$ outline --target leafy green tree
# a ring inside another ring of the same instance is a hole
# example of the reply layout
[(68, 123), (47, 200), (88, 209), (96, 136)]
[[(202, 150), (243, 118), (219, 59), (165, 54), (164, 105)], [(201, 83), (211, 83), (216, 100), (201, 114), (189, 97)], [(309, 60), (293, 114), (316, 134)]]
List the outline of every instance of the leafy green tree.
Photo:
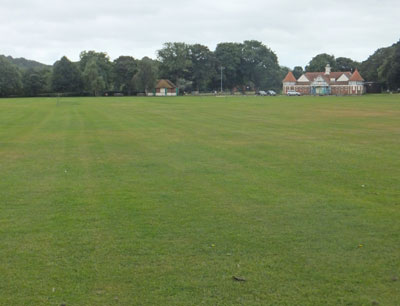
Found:
[(382, 64), (378, 68), (378, 80), (385, 85), (385, 87), (391, 90), (398, 90), (400, 87), (400, 41), (396, 44), (395, 44), (388, 48), (387, 56), (384, 59)]
[(321, 72), (325, 71), (325, 68), (328, 63), (332, 67), (332, 71), (336, 71), (336, 61), (334, 56), (324, 53), (323, 53), (314, 57), (304, 69), (308, 72)]
[(53, 72), (51, 78), (51, 86), (53, 91), (61, 93), (72, 92), (77, 93), (82, 91), (82, 77), (77, 65), (71, 62), (67, 57), (63, 56), (60, 60), (54, 63), (53, 68)]
[(392, 62), (390, 68), (388, 72), (387, 79), (388, 87), (391, 89), (396, 90), (400, 90), (400, 41), (399, 41), (396, 46), (391, 61)]
[(51, 70), (46, 68), (46, 69), (42, 68), (38, 69), (39, 68), (29, 68), (23, 72), (22, 79), (24, 94), (30, 96), (35, 96), (42, 93), (50, 91), (50, 82)]
[(138, 71), (135, 75), (132, 80), (133, 85), (136, 90), (140, 92), (146, 92), (146, 95), (149, 91), (153, 90), (156, 84), (158, 76), (158, 62), (151, 59), (147, 57), (143, 57), (138, 63)]
[(379, 68), (384, 64), (386, 59), (391, 57), (393, 51), (391, 47), (387, 48), (381, 48), (377, 50), (366, 60), (361, 63), (361, 71), (360, 71), (364, 78), (368, 81), (381, 82), (386, 82), (381, 78), (379, 77), (378, 72)]
[[(217, 69), (223, 68), (222, 74), (223, 82), (223, 87), (226, 88), (232, 89), (235, 87), (243, 85), (242, 58), (242, 51), (243, 45), (240, 43), (229, 43), (222, 43), (218, 44), (214, 53), (217, 60)], [(220, 76), (218, 80), (220, 82)]]
[(187, 80), (191, 78), (190, 74), (192, 66), (192, 63), (190, 53), (190, 49), (188, 45), (184, 43), (178, 42), (169, 42), (165, 43), (163, 48), (157, 52), (157, 58), (160, 62), (159, 71), (161, 77), (164, 78), (169, 79), (177, 84), (178, 79), (185, 79)]
[(216, 63), (215, 58), (213, 52), (210, 51), (208, 47), (200, 44), (189, 45), (189, 50), (191, 61), (191, 78), (192, 82), (191, 84), (196, 91), (204, 90), (208, 89), (208, 85), (211, 83), (212, 78), (216, 76)]
[[(105, 85), (105, 89), (110, 89), (112, 86), (112, 73), (113, 69), (112, 64), (108, 55), (104, 52), (86, 51), (80, 52), (80, 61), (79, 63), (82, 74), (85, 70), (89, 62), (92, 66), (94, 61), (97, 67), (97, 71), (101, 77)], [(92, 84), (85, 84), (85, 87), (90, 87)]]
[(252, 40), (250, 41), (244, 41), (242, 52), (242, 62), (241, 60), (242, 68), (241, 70), (244, 78), (244, 85), (251, 83), (258, 89), (262, 88), (275, 89), (279, 86), (280, 80), (276, 77), (279, 70), (277, 55), (259, 41)]
[(7, 60), (4, 56), (0, 56), (0, 97), (3, 97), (11, 95), (16, 95), (21, 93), (21, 74), (18, 68)]
[[(396, 49), (400, 43), (399, 41), (397, 44), (393, 44), (392, 46), (378, 49), (366, 60), (361, 63), (360, 70), (361, 75), (363, 76), (365, 80), (380, 83), (384, 89), (389, 88), (396, 89), (391, 86), (395, 86), (392, 81), (397, 77), (395, 77), (396, 73), (395, 73), (397, 65), (396, 64)], [(389, 78), (391, 79), (389, 82)]]
[(102, 74), (101, 73), (101, 69), (98, 64), (97, 60), (95, 58), (91, 58), (86, 64), (85, 69), (82, 74), (85, 86), (85, 89), (90, 92), (95, 96), (101, 95), (99, 94), (106, 89), (106, 82), (105, 82)]
[(292, 72), (295, 78), (297, 79), (302, 75), (304, 74), (304, 71), (302, 67), (300, 66), (296, 66), (294, 67)]
[(336, 59), (336, 67), (337, 71), (343, 71), (341, 72), (350, 71), (354, 71), (355, 69), (359, 69), (360, 65), (361, 64), (357, 62), (352, 60), (352, 59), (344, 57), (340, 57)]
[(124, 92), (126, 94), (131, 95), (133, 90), (133, 86), (132, 79), (138, 71), (138, 63), (133, 57), (129, 56), (121, 56), (113, 61), (113, 71), (114, 89)]

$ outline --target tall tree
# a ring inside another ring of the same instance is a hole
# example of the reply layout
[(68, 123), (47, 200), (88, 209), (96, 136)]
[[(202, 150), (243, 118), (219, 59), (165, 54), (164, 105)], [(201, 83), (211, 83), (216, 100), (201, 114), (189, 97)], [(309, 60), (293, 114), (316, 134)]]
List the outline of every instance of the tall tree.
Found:
[(178, 42), (169, 42), (165, 43), (163, 48), (157, 52), (157, 57), (160, 63), (159, 72), (161, 77), (169, 79), (177, 84), (178, 79), (190, 79), (190, 74), (192, 63), (190, 55), (190, 50), (188, 45), (184, 43)]
[(361, 63), (361, 71), (360, 71), (365, 79), (369, 81), (380, 82), (384, 83), (386, 81), (378, 75), (379, 68), (384, 64), (386, 59), (391, 57), (393, 53), (393, 51), (392, 47), (387, 47), (389, 48), (381, 48), (377, 50), (366, 60)]
[[(105, 85), (105, 89), (110, 89), (112, 85), (112, 64), (108, 55), (104, 52), (86, 51), (80, 52), (80, 61), (79, 63), (82, 74), (83, 73), (90, 61), (92, 66), (95, 61), (97, 68), (98, 72), (103, 80)], [(91, 85), (89, 84), (85, 84), (86, 87)]]
[(137, 91), (142, 92), (146, 92), (146, 95), (150, 91), (154, 89), (158, 76), (158, 62), (151, 59), (147, 57), (143, 57), (138, 63), (138, 71), (133, 78), (132, 82)]
[(68, 59), (67, 57), (63, 56), (60, 60), (54, 63), (52, 76), (51, 79), (52, 89), (54, 92), (58, 92), (62, 93), (71, 92), (77, 93), (82, 91), (82, 77), (80, 72), (77, 66)]
[(19, 94), (21, 89), (21, 74), (18, 68), (8, 61), (4, 56), (0, 56), (0, 97)]
[(129, 56), (121, 56), (113, 61), (113, 71), (114, 89), (120, 91), (124, 92), (126, 94), (131, 95), (132, 89), (133, 91), (133, 86), (132, 79), (138, 70), (138, 63), (133, 57)]
[(222, 69), (223, 86), (226, 88), (232, 89), (237, 86), (242, 86), (243, 82), (242, 61), (242, 51), (243, 45), (240, 43), (222, 43), (218, 44), (214, 53), (217, 60), (218, 69)]
[[(366, 60), (361, 63), (360, 72), (364, 78), (368, 81), (376, 82), (381, 84), (384, 89), (389, 88), (393, 85), (391, 83), (389, 86), (389, 81), (388, 77), (393, 65), (395, 70), (397, 66), (395, 63), (395, 58), (396, 48), (400, 43), (399, 41), (397, 44), (393, 44), (392, 46), (378, 49)], [(391, 75), (395, 75), (393, 71)]]
[(279, 67), (276, 54), (260, 42), (258, 41), (252, 40), (250, 41), (244, 41), (242, 52), (242, 70), (244, 78), (244, 85), (253, 85), (256, 89), (265, 88), (276, 88), (280, 81), (277, 78), (277, 74)]
[(292, 71), (294, 76), (295, 76), (296, 79), (298, 79), (304, 72), (303, 68), (300, 66), (296, 66), (292, 69), (294, 70)]
[(336, 71), (336, 61), (334, 56), (324, 53), (320, 54), (319, 54), (313, 58), (305, 68), (306, 72), (318, 72), (325, 71), (325, 68), (327, 64), (331, 65), (332, 71)]
[(193, 88), (199, 91), (208, 89), (208, 85), (216, 74), (216, 63), (215, 58), (213, 52), (210, 51), (208, 47), (200, 44), (189, 45), (189, 49), (191, 60), (191, 79), (193, 83)]
[(400, 40), (398, 43), (393, 45), (389, 48), (389, 52), (387, 52), (387, 56), (384, 59), (382, 64), (378, 68), (378, 78), (383, 84), (384, 82), (385, 87), (391, 90), (396, 90), (400, 89)]
[(392, 58), (392, 62), (391, 67), (388, 73), (388, 84), (389, 88), (395, 90), (400, 91), (400, 41), (396, 44), (395, 50)]
[(106, 83), (101, 72), (101, 69), (98, 64), (97, 60), (93, 57), (86, 63), (85, 68), (82, 74), (85, 86), (85, 89), (90, 92), (94, 95), (96, 96), (100, 95), (101, 92), (105, 90), (106, 86)]
[(24, 94), (30, 96), (35, 96), (42, 93), (50, 91), (50, 84), (51, 70), (46, 68), (29, 68), (23, 72), (22, 79)]
[(336, 58), (336, 67), (337, 71), (343, 71), (341, 72), (350, 71), (354, 71), (355, 69), (359, 69), (360, 65), (361, 64), (357, 62), (352, 60), (352, 59), (344, 57), (338, 57), (340, 58)]

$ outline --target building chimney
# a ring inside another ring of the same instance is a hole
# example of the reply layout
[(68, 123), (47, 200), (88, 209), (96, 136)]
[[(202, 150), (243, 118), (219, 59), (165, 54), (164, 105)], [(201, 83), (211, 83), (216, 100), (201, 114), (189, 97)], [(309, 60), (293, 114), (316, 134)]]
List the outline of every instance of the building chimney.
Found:
[(330, 75), (331, 71), (331, 68), (329, 63), (328, 63), (325, 68), (325, 75)]

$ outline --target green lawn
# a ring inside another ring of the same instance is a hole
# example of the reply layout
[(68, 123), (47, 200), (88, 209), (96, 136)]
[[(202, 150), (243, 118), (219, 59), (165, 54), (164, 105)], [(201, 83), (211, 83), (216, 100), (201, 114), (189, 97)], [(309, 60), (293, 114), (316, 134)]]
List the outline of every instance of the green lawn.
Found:
[[(0, 99), (0, 305), (344, 305), (400, 305), (400, 95), (372, 95), (360, 97), (265, 97), (81, 98)], [(233, 276), (245, 278), (244, 282), (234, 281)]]

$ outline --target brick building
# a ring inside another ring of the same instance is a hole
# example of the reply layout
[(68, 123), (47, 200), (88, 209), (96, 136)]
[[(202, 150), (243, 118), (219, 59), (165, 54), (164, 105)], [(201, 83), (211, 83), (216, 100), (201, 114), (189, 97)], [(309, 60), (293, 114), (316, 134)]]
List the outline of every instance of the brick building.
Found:
[(329, 64), (325, 67), (325, 72), (307, 72), (302, 75), (296, 80), (292, 72), (288, 73), (283, 81), (283, 94), (286, 94), (289, 90), (293, 90), (299, 92), (304, 95), (360, 95), (365, 93), (364, 79), (361, 76), (357, 69), (353, 72), (332, 72)]

